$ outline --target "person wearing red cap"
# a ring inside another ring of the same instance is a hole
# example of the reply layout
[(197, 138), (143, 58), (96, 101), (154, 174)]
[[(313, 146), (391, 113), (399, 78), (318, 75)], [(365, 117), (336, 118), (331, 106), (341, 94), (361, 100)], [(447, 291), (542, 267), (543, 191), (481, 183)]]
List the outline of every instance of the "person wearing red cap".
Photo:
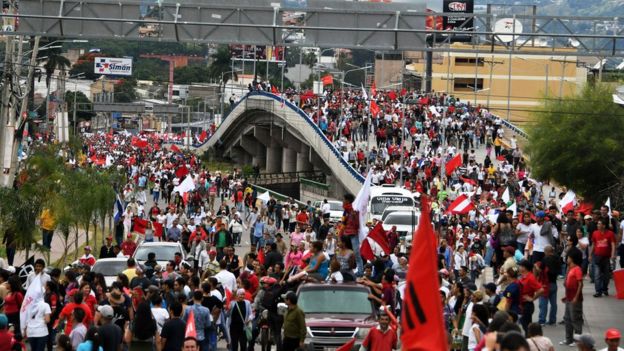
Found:
[(116, 255), (114, 251), (114, 246), (112, 245), (113, 237), (109, 235), (106, 239), (106, 241), (105, 245), (101, 246), (99, 257), (100, 258), (114, 258), (117, 256)]
[(609, 328), (605, 333), (605, 342), (608, 346), (598, 351), (624, 351), (624, 348), (619, 347), (620, 344), (621, 334), (619, 330), (615, 328)]
[(91, 254), (91, 247), (89, 246), (85, 246), (84, 249), (84, 255), (78, 259), (81, 264), (84, 264), (92, 267), (94, 265), (96, 261), (95, 257)]

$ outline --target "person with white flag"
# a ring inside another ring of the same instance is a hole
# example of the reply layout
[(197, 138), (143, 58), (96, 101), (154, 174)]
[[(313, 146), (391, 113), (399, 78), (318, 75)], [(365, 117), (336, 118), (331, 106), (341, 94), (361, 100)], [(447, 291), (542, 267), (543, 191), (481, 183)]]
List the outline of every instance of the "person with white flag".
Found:
[(345, 194), (343, 206), (345, 211), (345, 223), (344, 234), (350, 238), (356, 260), (358, 275), (363, 274), (363, 263), (360, 251), (360, 245), (365, 240), (368, 233), (368, 229), (366, 226), (366, 220), (368, 209), (368, 203), (370, 196), (372, 172), (370, 169), (362, 187), (354, 199), (352, 194)]
[[(43, 298), (40, 298), (32, 303), (29, 309), (25, 312), (26, 316), (25, 326), (23, 336), (27, 340), (30, 345), (30, 351), (45, 351), (48, 342), (49, 332), (47, 324), (50, 322), (51, 314), (51, 308), (49, 304), (45, 302)], [(34, 284), (39, 284), (40, 280), (37, 276)]]
[[(50, 312), (50, 308), (45, 309), (42, 305), (44, 294), (44, 288), (42, 282), (42, 274), (35, 274), (31, 280), (21, 305), (20, 310), (20, 331), (22, 335), (28, 331), (27, 327), (28, 327), (30, 323), (31, 330), (34, 326), (33, 332), (37, 335), (41, 336), (42, 331), (38, 330), (40, 326), (37, 322), (29, 321), (32, 319), (38, 317), (45, 319), (46, 311), (49, 317)], [(44, 336), (47, 336), (47, 325), (43, 322), (43, 326), (46, 332)], [(47, 339), (40, 343), (45, 347), (47, 344)], [(38, 345), (39, 340), (35, 340), (35, 344)], [(43, 312), (39, 312), (40, 308)]]

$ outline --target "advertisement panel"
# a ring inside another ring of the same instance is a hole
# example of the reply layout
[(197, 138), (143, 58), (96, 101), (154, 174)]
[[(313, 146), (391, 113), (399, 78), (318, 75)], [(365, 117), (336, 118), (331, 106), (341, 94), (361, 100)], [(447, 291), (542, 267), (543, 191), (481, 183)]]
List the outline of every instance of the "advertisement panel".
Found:
[(474, 0), (443, 0), (443, 12), (448, 13), (455, 13), (459, 16), (445, 16), (443, 25), (444, 29), (452, 31), (454, 30), (461, 31), (472, 30), (474, 25), (473, 22), (473, 18), (466, 16), (462, 16), (462, 14), (472, 14), (474, 10)]
[(132, 58), (119, 58), (97, 57), (94, 61), (94, 73), (103, 75), (126, 76), (132, 76)]

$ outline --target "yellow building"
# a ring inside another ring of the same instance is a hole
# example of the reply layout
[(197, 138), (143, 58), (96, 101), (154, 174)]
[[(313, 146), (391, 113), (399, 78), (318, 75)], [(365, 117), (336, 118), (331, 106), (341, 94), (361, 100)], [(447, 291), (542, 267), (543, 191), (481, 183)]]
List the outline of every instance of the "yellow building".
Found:
[[(432, 80), (432, 90), (440, 92), (446, 92), (474, 105), (489, 106), (492, 112), (513, 122), (523, 124), (529, 120), (531, 110), (538, 109), (544, 98), (552, 99), (576, 93), (587, 82), (587, 67), (579, 67), (575, 49), (570, 49), (570, 56), (554, 56), (550, 54), (551, 48), (527, 47), (515, 52), (510, 58), (509, 54), (441, 53), (434, 53)], [(425, 63), (423, 59), (406, 66), (407, 70), (424, 78)], [(457, 47), (474, 48), (465, 44), (453, 44), (453, 48)], [(487, 51), (490, 46), (482, 46), (481, 51)]]

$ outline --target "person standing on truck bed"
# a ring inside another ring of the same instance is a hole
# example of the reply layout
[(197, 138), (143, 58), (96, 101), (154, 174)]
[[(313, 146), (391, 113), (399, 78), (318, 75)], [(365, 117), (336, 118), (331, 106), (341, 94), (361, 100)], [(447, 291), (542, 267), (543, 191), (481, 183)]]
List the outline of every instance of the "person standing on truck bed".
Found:
[(281, 295), (287, 305), (288, 309), (284, 317), (283, 330), (283, 342), (282, 351), (294, 351), (304, 347), (304, 342), (306, 334), (305, 315), (303, 311), (297, 306), (297, 296), (294, 291), (290, 291), (285, 294)]

